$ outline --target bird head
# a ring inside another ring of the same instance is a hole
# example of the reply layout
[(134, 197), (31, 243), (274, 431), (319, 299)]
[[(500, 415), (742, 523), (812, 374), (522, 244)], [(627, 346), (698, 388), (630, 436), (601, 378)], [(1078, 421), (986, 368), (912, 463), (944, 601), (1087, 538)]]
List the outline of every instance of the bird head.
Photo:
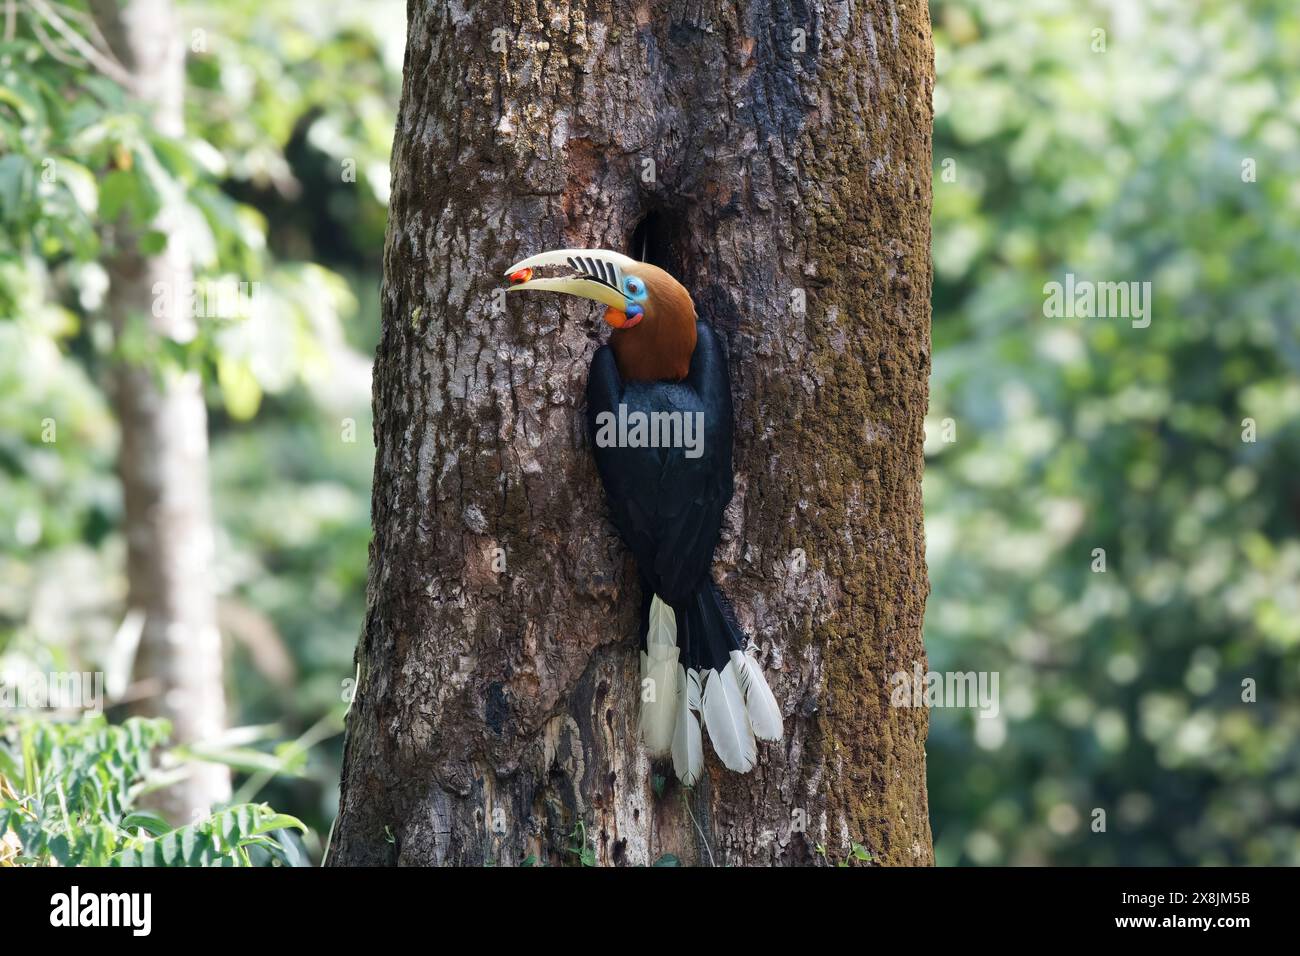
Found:
[[(536, 254), (511, 266), (507, 273), (510, 283), (509, 291), (534, 290), (559, 292), (595, 300), (606, 305), (605, 320), (612, 328), (629, 330), (644, 322), (651, 323), (659, 316), (674, 318), (674, 313), (687, 312), (694, 322), (694, 307), (689, 294), (669, 273), (655, 266), (609, 250), (561, 249)], [(537, 270), (554, 267), (565, 274), (555, 277), (534, 277)]]
[[(507, 291), (533, 290), (558, 292), (591, 299), (605, 305), (604, 319), (615, 331), (612, 343), (623, 377), (635, 379), (680, 379), (686, 376), (695, 343), (695, 308), (687, 290), (664, 269), (609, 250), (561, 249), (536, 254), (511, 266), (506, 272), (511, 284)], [(542, 270), (555, 270), (559, 275), (538, 276)]]

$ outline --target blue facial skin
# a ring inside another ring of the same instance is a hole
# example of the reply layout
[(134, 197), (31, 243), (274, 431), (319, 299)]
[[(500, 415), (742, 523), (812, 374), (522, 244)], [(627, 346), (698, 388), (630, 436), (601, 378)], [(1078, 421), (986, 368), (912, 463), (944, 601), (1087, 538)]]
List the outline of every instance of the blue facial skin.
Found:
[(636, 276), (626, 276), (622, 284), (624, 293), (626, 297), (626, 305), (625, 312), (629, 320), (644, 313), (644, 303), (647, 297), (647, 290), (644, 282)]

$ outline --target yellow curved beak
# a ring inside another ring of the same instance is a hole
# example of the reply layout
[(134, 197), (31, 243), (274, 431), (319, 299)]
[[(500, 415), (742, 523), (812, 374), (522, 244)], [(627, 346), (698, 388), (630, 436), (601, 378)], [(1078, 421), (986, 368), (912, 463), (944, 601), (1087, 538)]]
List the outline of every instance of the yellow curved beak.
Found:
[[(630, 257), (609, 250), (559, 249), (536, 254), (511, 266), (505, 274), (512, 282), (507, 291), (531, 290), (560, 292), (600, 302), (615, 310), (622, 311), (627, 307), (627, 298), (622, 291), (625, 269), (636, 264)], [(565, 266), (571, 274), (561, 277), (532, 278), (533, 270), (547, 266)]]

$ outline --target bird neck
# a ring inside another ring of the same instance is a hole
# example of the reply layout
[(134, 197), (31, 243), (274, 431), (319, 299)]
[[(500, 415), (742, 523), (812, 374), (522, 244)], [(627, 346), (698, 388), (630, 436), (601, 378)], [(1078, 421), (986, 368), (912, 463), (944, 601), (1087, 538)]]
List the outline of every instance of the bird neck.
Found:
[(682, 285), (667, 273), (654, 267), (646, 266), (639, 273), (646, 285), (648, 296), (646, 313), (642, 321), (629, 328), (614, 330), (610, 343), (623, 381), (679, 381), (688, 375), (696, 341), (696, 311), (690, 295)]
[(677, 310), (645, 320), (629, 329), (617, 329), (612, 333), (610, 343), (623, 381), (679, 381), (687, 376), (696, 343), (695, 317), (693, 313), (687, 314)]

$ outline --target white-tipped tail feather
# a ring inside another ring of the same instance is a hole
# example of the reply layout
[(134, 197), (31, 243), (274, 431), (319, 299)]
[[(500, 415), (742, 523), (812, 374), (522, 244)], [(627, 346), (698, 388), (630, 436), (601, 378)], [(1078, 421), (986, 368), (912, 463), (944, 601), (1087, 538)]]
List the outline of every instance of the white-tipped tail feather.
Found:
[(720, 759), (729, 770), (742, 773), (748, 772), (756, 761), (756, 741), (745, 706), (744, 697), (738, 682), (734, 663), (729, 663), (720, 670), (710, 670), (705, 677), (703, 692), (703, 715), (709, 737)]
[(736, 668), (738, 683), (744, 695), (746, 710), (755, 735), (759, 740), (776, 741), (783, 737), (783, 723), (780, 710), (757, 662), (745, 652), (735, 649), (730, 655), (732, 662), (730, 666)]
[(682, 660), (677, 645), (677, 620), (674, 610), (655, 595), (650, 606), (645, 649), (641, 655), (640, 732), (649, 753), (657, 758), (671, 753), (674, 771), (685, 786), (694, 786), (703, 774), (703, 725), (723, 765), (734, 772), (747, 772), (757, 763), (757, 739), (776, 741), (784, 736), (781, 711), (757, 661), (741, 650), (732, 650), (724, 667), (702, 671), (689, 668), (690, 661)]
[(678, 690), (676, 685), (679, 671), (676, 622), (674, 611), (655, 595), (651, 604), (646, 642), (646, 651), (642, 652), (640, 728), (646, 748), (654, 756), (665, 756), (673, 747), (675, 724), (677, 720)]
[(678, 683), (678, 695), (675, 726), (672, 745), (672, 759), (675, 773), (685, 786), (690, 787), (696, 783), (702, 773), (703, 763), (702, 738), (698, 715), (701, 708), (701, 694), (699, 672), (692, 670), (688, 671), (679, 665), (677, 673)]

